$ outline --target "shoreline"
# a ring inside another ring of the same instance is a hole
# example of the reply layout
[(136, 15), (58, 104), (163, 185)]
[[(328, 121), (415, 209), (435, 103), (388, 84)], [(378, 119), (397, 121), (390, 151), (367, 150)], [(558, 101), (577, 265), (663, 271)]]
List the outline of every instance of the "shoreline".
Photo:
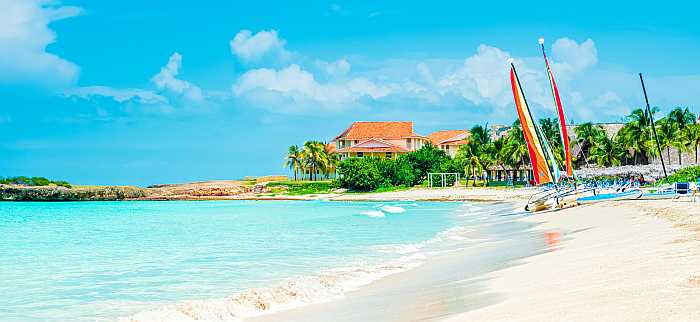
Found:
[[(293, 321), (322, 321), (331, 314), (338, 321), (352, 321), (359, 317), (366, 321), (563, 321), (659, 321), (700, 320), (700, 268), (700, 204), (667, 201), (622, 201), (583, 206), (519, 218), (518, 221), (531, 224), (533, 231), (556, 232), (559, 237), (543, 251), (524, 257), (504, 266), (472, 274), (459, 258), (468, 256), (469, 252), (459, 252), (435, 259), (419, 267), (387, 277), (346, 295), (343, 299), (275, 313), (245, 320), (252, 322)], [(419, 280), (432, 279), (435, 273), (463, 269), (461, 277), (429, 285), (416, 284)], [(402, 305), (394, 306), (392, 297), (400, 297)], [(383, 306), (366, 306), (377, 301)], [(362, 309), (365, 313), (351, 313)], [(342, 314), (356, 314), (349, 317)]]

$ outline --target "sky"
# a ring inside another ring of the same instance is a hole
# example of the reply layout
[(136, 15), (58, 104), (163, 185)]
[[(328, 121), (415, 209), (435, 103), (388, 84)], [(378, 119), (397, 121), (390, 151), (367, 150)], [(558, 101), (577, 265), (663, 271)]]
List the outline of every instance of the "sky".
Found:
[(680, 105), (700, 113), (700, 70), (696, 59), (700, 50), (700, 24), (696, 23), (697, 2), (672, 2), (651, 6), (638, 2), (485, 1), (481, 2), (453, 1), (410, 2), (402, 1), (160, 1), (102, 1), (0, 0), (0, 176), (43, 176), (79, 184), (145, 185), (287, 173), (283, 166), (286, 147), (309, 140), (330, 141), (354, 121), (413, 121), (416, 133), (425, 135), (440, 129), (465, 129), (477, 124), (511, 124), (517, 117), (509, 85), (507, 59), (513, 57), (527, 98), (537, 118), (555, 116), (537, 38), (543, 37), (569, 121), (619, 122), (630, 111), (645, 104), (637, 73), (643, 72), (651, 104), (665, 111)]

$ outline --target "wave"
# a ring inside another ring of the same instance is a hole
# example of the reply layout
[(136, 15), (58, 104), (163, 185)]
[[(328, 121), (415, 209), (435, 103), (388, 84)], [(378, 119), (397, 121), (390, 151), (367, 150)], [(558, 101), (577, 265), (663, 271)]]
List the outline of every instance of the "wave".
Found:
[(226, 298), (185, 301), (175, 305), (153, 310), (142, 311), (132, 316), (119, 318), (120, 322), (238, 322), (245, 318), (267, 314), (311, 304), (327, 302), (344, 296), (347, 292), (355, 290), (384, 277), (408, 270), (420, 266), (427, 256), (420, 254), (409, 255), (378, 265), (366, 265), (328, 270), (317, 276), (305, 276), (289, 279), (277, 287), (267, 288), (254, 288), (238, 293)]
[(396, 206), (385, 205), (380, 208), (380, 209), (385, 212), (394, 214), (401, 213), (405, 212), (406, 210), (404, 208)]
[(379, 210), (372, 210), (368, 211), (364, 211), (359, 213), (362, 215), (364, 215), (368, 217), (375, 218), (384, 218), (385, 216), (384, 212), (383, 212)]
[[(268, 314), (312, 304), (327, 302), (343, 297), (350, 292), (384, 277), (412, 269), (421, 265), (431, 256), (448, 251), (460, 249), (469, 243), (488, 240), (483, 238), (473, 226), (456, 226), (438, 233), (432, 239), (410, 244), (392, 244), (373, 246), (373, 250), (380, 253), (395, 254), (399, 257), (377, 265), (360, 264), (355, 266), (325, 270), (316, 276), (303, 276), (287, 279), (276, 287), (254, 288), (237, 293), (225, 298), (194, 300), (190, 300), (157, 309), (143, 311), (129, 317), (119, 318), (119, 322), (239, 322), (246, 318)], [(386, 216), (382, 210), (369, 210), (359, 214), (378, 219)], [(380, 209), (387, 211), (384, 207), (393, 207), (406, 210), (400, 207), (380, 205)]]

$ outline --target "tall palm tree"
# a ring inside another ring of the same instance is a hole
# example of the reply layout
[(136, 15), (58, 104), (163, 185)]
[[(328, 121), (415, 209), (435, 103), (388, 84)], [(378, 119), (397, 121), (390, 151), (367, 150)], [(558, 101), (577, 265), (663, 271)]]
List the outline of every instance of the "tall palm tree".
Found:
[(309, 180), (315, 181), (317, 177), (318, 170), (322, 167), (323, 163), (323, 143), (316, 141), (308, 141), (304, 143), (303, 155), (304, 162), (309, 172)]
[(591, 148), (595, 145), (596, 139), (600, 137), (605, 135), (603, 128), (599, 125), (595, 125), (589, 121), (578, 126), (573, 130), (576, 134), (576, 141), (580, 148), (585, 163), (588, 164), (588, 160), (590, 153)]
[(323, 169), (327, 180), (330, 174), (335, 173), (337, 166), (340, 161), (338, 155), (334, 149), (328, 144), (323, 144)]
[(698, 147), (700, 144), (700, 123), (695, 123), (697, 124), (692, 124), (688, 126), (686, 133), (686, 137), (688, 141), (689, 145), (694, 147), (695, 157), (695, 164), (698, 164)]
[(663, 118), (657, 122), (657, 132), (659, 144), (662, 150), (666, 148), (667, 156), (668, 160), (670, 160), (670, 148), (675, 145), (676, 141), (679, 140), (679, 131), (677, 125), (671, 119), (667, 118)]
[[(656, 154), (654, 147), (653, 137), (651, 127), (651, 119), (648, 113), (643, 109), (635, 109), (627, 117), (627, 122), (620, 131), (618, 135), (620, 141), (624, 147), (632, 151), (634, 163), (648, 164), (648, 158)], [(653, 115), (657, 113), (659, 109), (655, 107), (651, 109)]]
[(459, 158), (463, 158), (466, 162), (465, 170), (465, 174), (469, 174), (473, 180), (473, 185), (476, 185), (477, 172), (483, 172), (483, 167), (480, 153), (479, 149), (481, 148), (477, 140), (473, 140), (466, 144), (460, 146), (458, 150), (457, 154)]
[(529, 161), (528, 149), (519, 120), (516, 120), (513, 124), (511, 129), (508, 133), (506, 140), (507, 141), (506, 145), (507, 145), (505, 153), (507, 157), (506, 156), (505, 164), (513, 168), (516, 175), (522, 165)]
[(676, 139), (671, 144), (677, 149), (678, 153), (679, 161), (679, 165), (682, 165), (682, 152), (686, 151), (691, 143), (688, 137), (688, 133), (689, 126), (695, 123), (696, 118), (695, 114), (690, 111), (687, 107), (683, 108), (677, 107), (669, 112), (668, 119), (673, 122), (678, 129), (678, 135)]
[(564, 164), (564, 155), (559, 128), (559, 120), (552, 118), (544, 118), (539, 120), (541, 129), (545, 138), (548, 142), (553, 151), (554, 157), (558, 164)]
[(302, 166), (303, 157), (300, 149), (298, 145), (293, 145), (288, 148), (288, 152), (286, 157), (285, 166), (292, 170), (294, 174), (294, 180), (297, 181), (297, 175)]
[(597, 138), (596, 143), (591, 150), (591, 159), (601, 166), (617, 166), (621, 164), (621, 159), (624, 157), (625, 151), (619, 141), (614, 138), (610, 138), (606, 135)]

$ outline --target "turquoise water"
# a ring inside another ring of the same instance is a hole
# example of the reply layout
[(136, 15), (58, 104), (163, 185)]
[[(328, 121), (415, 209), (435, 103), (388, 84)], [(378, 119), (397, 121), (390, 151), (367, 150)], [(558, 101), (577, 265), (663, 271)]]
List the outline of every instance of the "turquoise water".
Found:
[[(255, 288), (283, 285), (296, 288), (294, 292), (284, 291), (288, 304), (313, 300), (314, 296), (327, 297), (391, 272), (399, 271), (425, 259), (426, 250), (437, 251), (452, 248), (468, 239), (478, 240), (493, 232), (513, 229), (493, 224), (483, 229), (484, 216), (469, 216), (484, 207), (464, 203), (410, 202), (381, 203), (304, 201), (246, 201), (174, 202), (80, 202), (52, 203), (0, 203), (0, 295), (0, 314), (2, 321), (114, 321), (118, 318), (179, 303), (184, 300), (221, 298)], [(321, 276), (321, 279), (299, 279), (299, 276)], [(271, 295), (278, 291), (268, 289)]]

